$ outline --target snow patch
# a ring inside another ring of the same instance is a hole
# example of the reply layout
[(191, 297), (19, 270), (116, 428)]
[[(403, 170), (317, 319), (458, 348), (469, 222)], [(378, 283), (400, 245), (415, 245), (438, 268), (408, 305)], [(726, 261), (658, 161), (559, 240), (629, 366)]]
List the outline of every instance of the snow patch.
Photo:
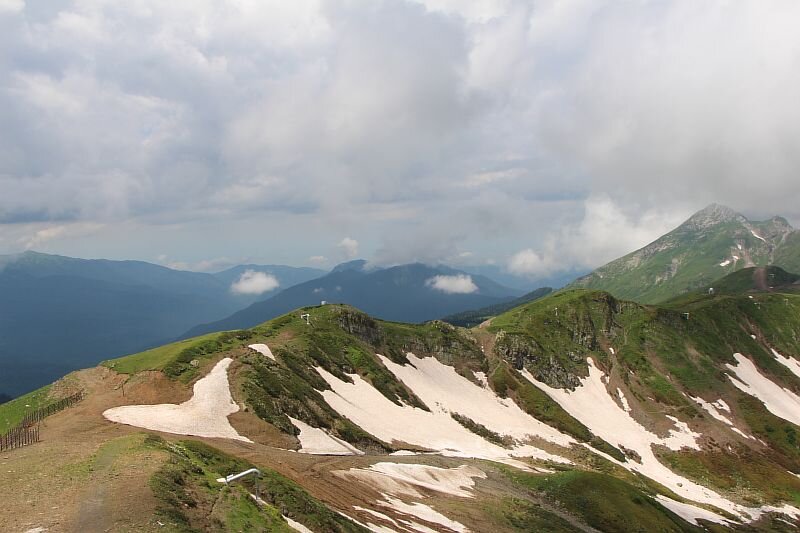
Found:
[(265, 344), (252, 344), (247, 347), (275, 361), (276, 360), (269, 347)]
[(750, 229), (751, 234), (756, 238), (761, 240), (766, 243), (767, 242), (766, 239), (755, 233), (755, 231), (751, 230)]
[[(413, 516), (424, 521), (442, 526), (450, 530), (460, 533), (464, 533), (469, 531), (464, 525), (445, 516), (435, 510), (428, 505), (416, 502), (410, 504), (398, 499), (384, 494), (384, 500), (377, 503), (402, 514)], [(419, 524), (402, 521), (421, 533), (438, 533), (437, 530), (428, 528)]]
[(482, 458), (501, 462), (521, 468), (527, 467), (513, 457), (526, 457), (563, 463), (571, 463), (566, 459), (527, 444), (519, 444), (510, 449), (499, 446), (486, 440), (465, 428), (451, 417), (451, 412), (456, 412), (486, 426), (493, 431), (521, 439), (536, 436), (563, 446), (571, 445), (574, 440), (524, 413), (513, 401), (501, 399), (492, 391), (475, 384), (433, 358), (420, 359), (409, 353), (409, 360), (417, 366), (395, 364), (381, 356), (382, 362), (432, 410), (428, 411), (413, 406), (395, 404), (357, 374), (349, 375), (353, 383), (345, 382), (321, 368), (315, 368), (332, 389), (319, 392), (333, 409), (379, 439), (389, 442), (406, 443), (450, 456)]
[(663, 445), (675, 450), (685, 447), (699, 449), (696, 440), (699, 434), (692, 432), (686, 424), (673, 418), (676, 427), (667, 438), (662, 438), (644, 428), (627, 412), (616, 403), (603, 384), (603, 374), (594, 364), (593, 359), (588, 359), (589, 374), (574, 391), (553, 388), (536, 380), (526, 369), (520, 373), (545, 392), (570, 414), (589, 428), (591, 432), (612, 444), (625, 447), (638, 453), (642, 463), (631, 461), (617, 464), (657, 481), (684, 498), (714, 506), (736, 514), (749, 510), (732, 503), (713, 491), (674, 473), (658, 461), (652, 449), (653, 444)]
[(800, 362), (796, 359), (784, 356), (778, 352), (774, 349), (770, 349), (772, 353), (778, 362), (779, 362), (790, 370), (794, 374), (798, 377), (800, 377)]
[(216, 364), (209, 374), (197, 381), (193, 389), (193, 398), (181, 404), (133, 405), (112, 408), (105, 411), (102, 415), (110, 421), (162, 432), (213, 438), (228, 438), (248, 442), (253, 442), (240, 435), (230, 424), (227, 417), (240, 409), (232, 399), (227, 374), (227, 369), (231, 362), (232, 358), (224, 358)]
[(286, 516), (282, 516), (287, 522), (292, 529), (301, 533), (314, 533), (314, 532), (302, 524)]
[(731, 411), (730, 407), (723, 399), (719, 399), (711, 404), (717, 407), (715, 408), (726, 411), (730, 413)]
[(575, 442), (573, 438), (532, 417), (520, 408), (513, 400), (501, 398), (491, 390), (479, 387), (457, 373), (453, 367), (445, 365), (433, 357), (420, 358), (409, 352), (406, 356), (411, 365), (400, 365), (383, 356), (378, 356), (385, 366), (432, 410), (448, 414), (455, 413), (465, 416), (499, 434), (508, 435), (520, 441), (525, 441), (533, 437), (538, 437), (561, 446), (569, 446)]
[(623, 392), (620, 388), (617, 388), (617, 393), (623, 408), (626, 412), (630, 413), (631, 409), (625, 396)]
[(789, 390), (781, 387), (760, 373), (754, 363), (739, 353), (734, 354), (737, 365), (726, 364), (726, 367), (734, 373), (736, 377), (729, 375), (730, 379), (735, 386), (744, 392), (761, 400), (769, 411), (777, 416), (800, 426), (800, 397)]
[(726, 260), (720, 263), (719, 264), (720, 267), (725, 267), (731, 264), (731, 260)]
[(483, 372), (478, 371), (480, 372), (473, 372), (473, 373), (477, 380), (481, 383), (484, 388), (489, 388), (489, 384), (487, 374)]
[[(699, 397), (692, 397), (692, 400), (699, 404), (704, 410), (710, 414), (713, 418), (722, 422), (729, 426), (733, 426), (733, 422), (727, 417), (721, 414), (718, 409), (716, 402), (710, 403)], [(717, 401), (722, 402), (722, 399)]]
[(313, 427), (295, 418), (289, 417), (291, 423), (301, 431), (298, 437), (302, 446), (298, 453), (303, 453), (315, 455), (364, 455), (364, 452), (356, 448), (345, 441), (329, 434), (322, 429)]
[(655, 499), (665, 507), (685, 520), (697, 526), (702, 525), (697, 521), (700, 519), (728, 526), (733, 523), (721, 516), (706, 509), (695, 506), (687, 503), (679, 502), (662, 495), (658, 494)]
[(458, 497), (473, 498), (472, 491), (475, 485), (475, 478), (486, 479), (486, 474), (478, 468), (464, 465), (454, 468), (440, 468), (422, 464), (381, 462), (372, 465), (368, 468), (352, 468), (348, 470), (333, 471), (335, 475), (348, 479), (353, 479), (369, 486), (380, 492), (395, 496), (424, 497), (418, 489), (425, 489)]

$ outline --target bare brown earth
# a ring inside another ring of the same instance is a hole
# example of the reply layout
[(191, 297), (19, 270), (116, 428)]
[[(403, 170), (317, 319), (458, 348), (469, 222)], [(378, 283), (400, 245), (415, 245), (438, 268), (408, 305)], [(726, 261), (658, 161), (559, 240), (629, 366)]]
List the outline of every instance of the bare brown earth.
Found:
[[(41, 443), (0, 454), (0, 532), (22, 533), (35, 528), (43, 528), (49, 532), (142, 531), (163, 531), (155, 516), (157, 502), (149, 487), (149, 479), (167, 459), (166, 454), (141, 445), (147, 433), (138, 428), (113, 423), (102, 418), (102, 412), (110, 407), (129, 404), (179, 403), (191, 397), (191, 386), (172, 381), (158, 372), (146, 372), (130, 378), (103, 367), (99, 367), (70, 374), (70, 387), (81, 387), (87, 394), (83, 401), (46, 419), (41, 428)], [(208, 439), (160, 433), (166, 440), (175, 441), (189, 438), (204, 441), (228, 453), (245, 459), (258, 466), (273, 469), (295, 481), (334, 510), (341, 511), (362, 522), (380, 523), (379, 519), (353, 507), (371, 508), (391, 516), (393, 512), (376, 504), (381, 495), (369, 486), (341, 479), (331, 472), (356, 467), (363, 468), (380, 461), (423, 463), (441, 467), (456, 467), (463, 464), (473, 464), (488, 474), (488, 479), (477, 480), (476, 499), (454, 498), (431, 492), (424, 503), (468, 526), (473, 531), (503, 531), (484, 511), (484, 505), (476, 503), (496, 499), (499, 494), (514, 495), (495, 465), (483, 461), (427, 456), (406, 457), (384, 456), (322, 457), (295, 453), (296, 439), (283, 434), (248, 411), (241, 411), (229, 418), (236, 429), (256, 442), (250, 443), (221, 439)], [(427, 523), (433, 530), (441, 527)]]

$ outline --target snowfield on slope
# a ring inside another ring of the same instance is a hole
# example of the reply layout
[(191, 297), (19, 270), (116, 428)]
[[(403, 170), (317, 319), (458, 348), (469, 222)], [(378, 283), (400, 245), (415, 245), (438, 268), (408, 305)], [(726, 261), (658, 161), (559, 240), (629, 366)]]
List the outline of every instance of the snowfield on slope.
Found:
[(787, 389), (781, 387), (760, 373), (752, 361), (739, 353), (734, 354), (737, 365), (726, 364), (726, 367), (734, 373), (736, 377), (729, 375), (731, 382), (742, 391), (755, 397), (762, 401), (767, 409), (775, 415), (800, 426), (800, 397)]
[(432, 411), (427, 411), (413, 406), (395, 404), (357, 374), (349, 375), (353, 382), (348, 384), (321, 368), (316, 369), (332, 389), (320, 392), (328, 404), (336, 411), (376, 437), (386, 442), (405, 443), (451, 456), (483, 458), (525, 467), (513, 457), (526, 457), (563, 463), (570, 461), (529, 444), (519, 444), (509, 449), (494, 444), (467, 429), (452, 418), (451, 412), (466, 416), (494, 431), (523, 440), (535, 436), (561, 446), (567, 446), (575, 442), (572, 438), (559, 432), (524, 413), (512, 402), (501, 401), (492, 391), (475, 384), (433, 358), (419, 359), (410, 354), (409, 359), (421, 367), (395, 365), (385, 358), (381, 358), (387, 365)]
[(665, 507), (679, 516), (688, 522), (697, 525), (701, 524), (697, 521), (701, 519), (727, 526), (733, 523), (717, 514), (703, 508), (686, 503), (674, 500), (660, 494), (656, 496), (656, 500)]
[(774, 349), (770, 349), (772, 353), (778, 362), (785, 366), (795, 375), (800, 378), (800, 362), (796, 359), (784, 356), (778, 352)]
[(240, 409), (231, 396), (227, 372), (228, 367), (233, 360), (230, 358), (224, 358), (216, 364), (209, 374), (197, 381), (194, 386), (192, 399), (180, 404), (132, 405), (112, 408), (105, 411), (102, 415), (110, 421), (167, 433), (216, 438), (226, 438), (250, 442), (250, 439), (240, 435), (230, 424), (227, 417)]
[(747, 519), (752, 519), (762, 513), (763, 509), (750, 509), (734, 503), (708, 488), (693, 482), (675, 473), (659, 462), (652, 449), (652, 445), (662, 445), (676, 451), (682, 448), (699, 449), (696, 440), (700, 435), (691, 431), (685, 423), (670, 417), (677, 427), (668, 437), (660, 437), (640, 425), (632, 416), (616, 403), (604, 384), (604, 374), (594, 364), (593, 360), (588, 358), (589, 374), (574, 391), (553, 388), (536, 380), (526, 369), (520, 373), (545, 392), (570, 414), (589, 428), (591, 432), (610, 443), (636, 451), (641, 458), (641, 465), (631, 460), (617, 464), (655, 480), (682, 497), (697, 502), (710, 505)]
[(358, 481), (367, 485), (379, 492), (395, 496), (409, 496), (419, 498), (424, 496), (418, 489), (425, 489), (458, 497), (473, 498), (472, 491), (475, 485), (474, 478), (483, 479), (487, 477), (485, 473), (477, 468), (464, 465), (454, 468), (440, 468), (422, 464), (381, 462), (372, 465), (367, 468), (353, 468), (334, 472), (337, 476)]
[(538, 437), (561, 446), (567, 447), (576, 442), (573, 438), (564, 434), (534, 418), (522, 410), (513, 400), (501, 398), (489, 388), (479, 387), (457, 373), (453, 367), (443, 364), (434, 357), (420, 358), (409, 352), (406, 356), (411, 365), (399, 365), (384, 356), (378, 356), (386, 367), (430, 408), (448, 414), (459, 413), (501, 435), (508, 435), (519, 441), (525, 441), (533, 437)]
[[(417, 501), (407, 502), (400, 498), (415, 500), (427, 498), (419, 489), (429, 492), (437, 492), (463, 498), (473, 498), (472, 490), (475, 485), (474, 478), (485, 479), (487, 474), (477, 468), (464, 465), (454, 468), (442, 468), (419, 464), (411, 464), (380, 462), (365, 468), (354, 468), (344, 471), (333, 471), (337, 476), (369, 486), (381, 494), (381, 499), (376, 502), (379, 506), (393, 510), (397, 514), (413, 517), (458, 532), (469, 531), (464, 525), (445, 516), (428, 505)], [(362, 507), (353, 508), (382, 519), (395, 526), (405, 526), (420, 532), (437, 531), (418, 523), (400, 518), (396, 520), (382, 513)]]
[(322, 429), (313, 427), (295, 418), (289, 417), (293, 425), (301, 431), (297, 437), (301, 444), (301, 449), (297, 452), (315, 455), (364, 455), (364, 452), (356, 448), (348, 443), (329, 434)]
[(276, 360), (269, 347), (266, 344), (261, 343), (257, 344), (252, 344), (247, 347), (275, 361)]

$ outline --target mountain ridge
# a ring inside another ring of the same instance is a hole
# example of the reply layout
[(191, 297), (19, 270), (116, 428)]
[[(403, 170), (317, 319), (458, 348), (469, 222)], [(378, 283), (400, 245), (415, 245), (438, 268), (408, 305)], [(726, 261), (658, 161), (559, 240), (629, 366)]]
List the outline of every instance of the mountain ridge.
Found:
[(617, 296), (647, 303), (656, 303), (707, 285), (726, 274), (745, 267), (776, 264), (790, 271), (800, 271), (800, 231), (794, 229), (784, 218), (776, 216), (764, 221), (751, 221), (731, 208), (717, 204), (711, 204), (693, 215), (676, 228), (647, 245), (600, 267), (591, 273), (576, 280), (568, 286), (608, 290)]

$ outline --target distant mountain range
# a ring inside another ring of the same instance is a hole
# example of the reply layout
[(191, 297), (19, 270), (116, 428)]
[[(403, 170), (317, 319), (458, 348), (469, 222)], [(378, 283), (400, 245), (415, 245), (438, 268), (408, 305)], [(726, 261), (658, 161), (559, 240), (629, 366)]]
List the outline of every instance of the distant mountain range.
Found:
[(417, 263), (386, 268), (368, 269), (365, 261), (357, 260), (337, 266), (326, 276), (291, 287), (265, 300), (258, 302), (221, 320), (205, 324), (188, 330), (182, 337), (186, 338), (216, 331), (248, 328), (297, 308), (318, 304), (322, 301), (349, 304), (382, 319), (416, 323), (438, 318), (453, 313), (509, 301), (520, 295), (522, 291), (503, 286), (484, 276), (467, 274), (462, 271), (443, 266), (433, 267)]
[[(242, 274), (235, 268), (216, 275), (176, 270), (140, 261), (87, 260), (30, 252), (21, 254), (0, 256), (0, 388), (0, 394), (16, 395), (36, 387), (72, 370), (87, 366), (107, 357), (134, 352), (169, 341), (196, 324), (220, 319), (264, 296), (253, 294), (233, 294), (231, 284)], [(324, 271), (278, 266), (248, 266), (242, 269), (270, 272), (277, 280), (279, 287), (320, 276)]]
[(458, 266), (459, 269), (469, 274), (485, 276), (490, 279), (508, 287), (524, 291), (529, 292), (540, 287), (550, 287), (558, 289), (568, 284), (576, 279), (588, 273), (588, 269), (572, 269), (545, 276), (540, 276), (534, 277), (518, 275), (508, 271), (505, 267), (495, 264)]
[(504, 303), (496, 304), (481, 308), (453, 314), (442, 318), (441, 320), (455, 326), (471, 328), (479, 325), (488, 319), (501, 314), (511, 309), (544, 297), (552, 293), (553, 289), (550, 287), (542, 287), (517, 298)]
[(791, 272), (800, 272), (800, 231), (794, 229), (784, 218), (776, 216), (766, 221), (752, 221), (728, 207), (712, 204), (694, 215), (677, 228), (643, 248), (611, 262), (574, 282), (571, 286), (605, 290), (618, 297), (645, 303), (657, 303), (708, 285), (725, 275), (747, 267), (777, 265)]

